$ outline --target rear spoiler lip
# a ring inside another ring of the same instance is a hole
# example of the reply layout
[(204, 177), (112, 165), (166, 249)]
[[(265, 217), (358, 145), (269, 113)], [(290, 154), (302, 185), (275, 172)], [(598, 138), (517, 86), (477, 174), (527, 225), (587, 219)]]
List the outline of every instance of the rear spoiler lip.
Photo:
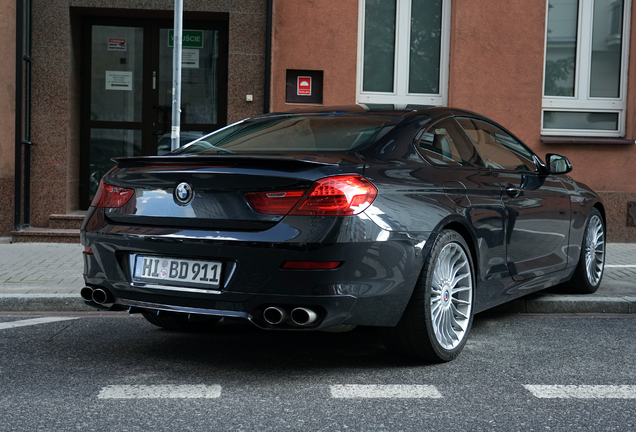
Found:
[(356, 156), (349, 154), (341, 154), (338, 162), (327, 160), (332, 158), (336, 160), (336, 157), (331, 157), (308, 155), (281, 156), (277, 155), (204, 155), (154, 156), (128, 157), (116, 157), (111, 159), (116, 163), (118, 168), (125, 168), (155, 166), (234, 166), (234, 165), (247, 162), (267, 161), (299, 166), (300, 165), (314, 165), (327, 166), (350, 165), (358, 165), (363, 162)]

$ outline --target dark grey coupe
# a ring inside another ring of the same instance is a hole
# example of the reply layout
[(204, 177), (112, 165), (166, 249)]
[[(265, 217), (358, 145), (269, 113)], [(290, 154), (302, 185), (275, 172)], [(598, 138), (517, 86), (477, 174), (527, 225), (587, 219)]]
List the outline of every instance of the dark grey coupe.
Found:
[(104, 176), (82, 228), (86, 285), (81, 294), (89, 303), (141, 313), (151, 323), (168, 329), (191, 330), (206, 329), (223, 317), (241, 317), (267, 330), (348, 330), (357, 325), (380, 327), (386, 345), (408, 355), (431, 361), (448, 361), (456, 357), (465, 345), (474, 314), (527, 294), (556, 285), (571, 292), (592, 293), (599, 287), (604, 267), (605, 214), (603, 204), (593, 191), (569, 177), (571, 165), (565, 157), (548, 153), (545, 162), (504, 128), (478, 114), (449, 108), (434, 108), (410, 111), (372, 111), (361, 105), (270, 114), (243, 120), (193, 142), (165, 156), (116, 158), (117, 166)]

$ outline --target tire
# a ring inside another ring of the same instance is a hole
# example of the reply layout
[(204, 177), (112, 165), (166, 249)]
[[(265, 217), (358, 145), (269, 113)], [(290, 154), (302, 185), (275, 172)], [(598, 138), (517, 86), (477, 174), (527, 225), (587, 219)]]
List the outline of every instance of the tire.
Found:
[(221, 320), (217, 317), (209, 317), (203, 316), (194, 320), (189, 318), (187, 314), (178, 314), (162, 313), (158, 316), (156, 312), (142, 312), (143, 317), (149, 322), (154, 325), (169, 330), (187, 332), (206, 332), (211, 331), (214, 326)]
[(459, 355), (465, 344), (473, 321), (474, 288), (475, 280), (472, 259), (466, 242), (457, 232), (444, 229), (436, 239), (425, 262), (408, 305), (398, 325), (392, 328), (382, 328), (380, 332), (385, 344), (388, 348), (410, 357), (436, 363), (451, 361)]
[(565, 293), (586, 294), (590, 294), (596, 292), (600, 285), (604, 271), (606, 246), (605, 225), (601, 213), (595, 208), (593, 208), (588, 218), (581, 246), (581, 251), (579, 261), (571, 279), (562, 285), (560, 291)]

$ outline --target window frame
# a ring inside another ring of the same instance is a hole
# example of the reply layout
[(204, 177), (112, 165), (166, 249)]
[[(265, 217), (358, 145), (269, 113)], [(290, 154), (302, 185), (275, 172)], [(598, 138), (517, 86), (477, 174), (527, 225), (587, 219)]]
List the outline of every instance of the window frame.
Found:
[(365, 11), (366, 0), (359, 0), (358, 34), (358, 51), (356, 85), (356, 95), (357, 103), (364, 104), (392, 104), (397, 109), (404, 109), (409, 105), (422, 105), (447, 106), (448, 100), (450, 48), (451, 0), (442, 0), (442, 10), (440, 44), (440, 61), (439, 94), (409, 93), (409, 69), (411, 29), (411, 8), (412, 0), (396, 0), (396, 25), (393, 78), (393, 92), (377, 92), (363, 91), (364, 53)]
[[(545, 30), (541, 122), (541, 134), (545, 136), (579, 136), (602, 137), (624, 137), (627, 103), (627, 96), (631, 9), (631, 0), (624, 0), (621, 58), (619, 87), (619, 96), (615, 98), (589, 96), (590, 88), (593, 29), (594, 18), (593, 13), (595, 0), (578, 0), (577, 34), (576, 45), (576, 57), (574, 79), (574, 96), (545, 96), (549, 4), (551, 0), (546, 0)], [(618, 115), (616, 130), (583, 129), (546, 129), (544, 125), (545, 112), (609, 113)]]

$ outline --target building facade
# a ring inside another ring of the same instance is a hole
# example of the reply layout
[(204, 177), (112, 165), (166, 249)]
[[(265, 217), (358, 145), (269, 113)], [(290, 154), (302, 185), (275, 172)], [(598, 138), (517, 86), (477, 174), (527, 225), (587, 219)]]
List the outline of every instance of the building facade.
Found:
[[(573, 176), (601, 193), (607, 209), (609, 241), (636, 242), (636, 182), (629, 180), (636, 160), (636, 83), (634, 11), (630, 0), (204, 0), (185, 0), (182, 112), (182, 140), (187, 140), (250, 115), (316, 105), (341, 105), (357, 103), (405, 108), (435, 105), (453, 106), (482, 113), (503, 124), (542, 156), (549, 152), (567, 155), (574, 167)], [(167, 0), (32, 0), (31, 65), (30, 195), (28, 221), (31, 227), (47, 227), (52, 214), (68, 214), (86, 209), (101, 175), (109, 168), (111, 156), (164, 153), (169, 147), (173, 1)], [(9, 132), (0, 137), (0, 235), (8, 235), (15, 227), (15, 85), (0, 86), (0, 125)], [(15, 1), (0, 0), (0, 55), (15, 59)], [(0, 68), (4, 83), (15, 82), (15, 66), (6, 61)]]

